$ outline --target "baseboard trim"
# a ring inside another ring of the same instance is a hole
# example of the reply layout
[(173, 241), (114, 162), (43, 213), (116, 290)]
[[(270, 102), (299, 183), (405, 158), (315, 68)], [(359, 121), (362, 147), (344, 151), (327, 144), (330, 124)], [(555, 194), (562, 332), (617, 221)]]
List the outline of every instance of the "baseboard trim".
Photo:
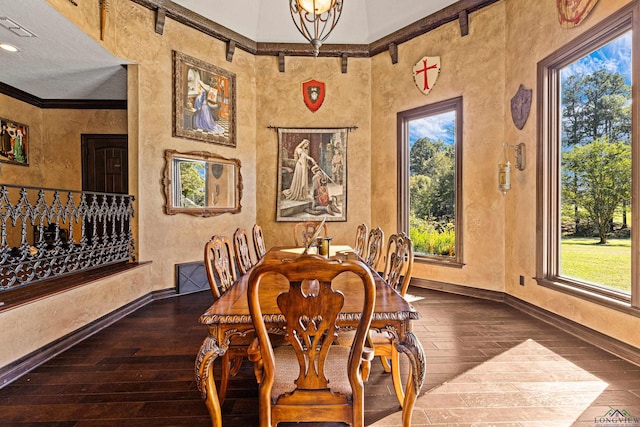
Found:
[(137, 310), (142, 307), (153, 301), (176, 296), (176, 292), (175, 288), (164, 289), (166, 290), (153, 291), (92, 322), (77, 330), (70, 333), (0, 369), (0, 388), (6, 386), (54, 357)]
[(503, 303), (576, 337), (607, 352), (636, 365), (640, 366), (640, 349), (573, 321), (503, 292), (475, 288), (418, 278), (412, 278), (411, 285), (423, 288), (462, 295), (475, 298), (489, 300)]

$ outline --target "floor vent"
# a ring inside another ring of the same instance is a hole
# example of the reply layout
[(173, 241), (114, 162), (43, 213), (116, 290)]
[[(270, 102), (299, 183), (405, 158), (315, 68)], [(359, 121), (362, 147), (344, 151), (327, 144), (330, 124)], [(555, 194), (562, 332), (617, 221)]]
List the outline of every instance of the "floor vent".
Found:
[(209, 286), (207, 277), (205, 267), (203, 262), (191, 262), (189, 263), (176, 264), (176, 285), (178, 294), (186, 294), (205, 290), (209, 290)]

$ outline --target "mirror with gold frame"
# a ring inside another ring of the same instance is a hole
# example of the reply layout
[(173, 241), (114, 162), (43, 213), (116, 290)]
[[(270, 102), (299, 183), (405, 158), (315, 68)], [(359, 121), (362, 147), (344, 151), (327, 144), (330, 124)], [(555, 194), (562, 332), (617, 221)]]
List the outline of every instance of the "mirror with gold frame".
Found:
[(224, 213), (238, 213), (241, 209), (240, 201), (242, 194), (242, 179), (240, 171), (240, 159), (229, 159), (207, 152), (191, 152), (183, 153), (173, 150), (165, 150), (165, 167), (163, 183), (166, 202), (165, 213), (171, 215), (181, 213), (205, 217), (218, 215)]

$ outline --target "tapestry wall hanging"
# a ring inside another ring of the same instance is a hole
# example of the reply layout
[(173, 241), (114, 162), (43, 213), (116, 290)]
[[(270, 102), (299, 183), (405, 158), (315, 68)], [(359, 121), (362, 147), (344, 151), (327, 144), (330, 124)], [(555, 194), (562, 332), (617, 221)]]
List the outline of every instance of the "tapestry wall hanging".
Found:
[(187, 55), (174, 51), (174, 136), (183, 137), (232, 147), (236, 147), (236, 113), (235, 74)]
[(347, 221), (347, 146), (348, 128), (317, 129), (299, 128), (278, 128), (279, 149), (278, 153), (277, 202), (276, 221), (305, 221), (312, 220), (319, 221), (326, 217), (327, 222)]

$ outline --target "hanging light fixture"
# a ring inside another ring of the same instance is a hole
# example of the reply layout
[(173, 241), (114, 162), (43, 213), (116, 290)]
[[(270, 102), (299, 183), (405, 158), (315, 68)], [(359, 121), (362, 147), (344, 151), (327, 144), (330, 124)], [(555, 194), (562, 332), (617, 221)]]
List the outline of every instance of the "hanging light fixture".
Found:
[(314, 57), (318, 56), (320, 47), (335, 27), (339, 19), (342, 12), (342, 0), (290, 0), (290, 10), (293, 21), (300, 33), (312, 44)]

